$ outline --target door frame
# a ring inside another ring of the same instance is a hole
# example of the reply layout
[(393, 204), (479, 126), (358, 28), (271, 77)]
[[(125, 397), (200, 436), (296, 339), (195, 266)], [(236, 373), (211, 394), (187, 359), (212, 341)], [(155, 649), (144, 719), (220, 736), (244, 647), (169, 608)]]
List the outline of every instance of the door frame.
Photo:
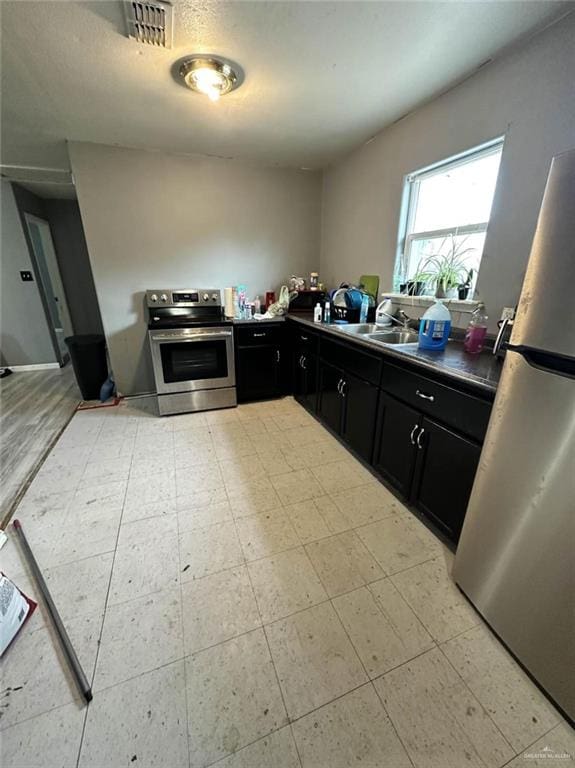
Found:
[(41, 275), (41, 271), (36, 254), (29, 229), (29, 223), (36, 223), (48, 226), (56, 260), (56, 265), (60, 274), (60, 280), (66, 303), (68, 318), (69, 316), (71, 329), (73, 334), (73, 328), (62, 278), (59, 267), (50, 224), (48, 220), (24, 210), (21, 213), (21, 219), (37, 286), (46, 319), (48, 330), (58, 365), (62, 368), (69, 362), (70, 358), (68, 351), (61, 350), (57, 335), (54, 326), (48, 298), (46, 294), (46, 290)]

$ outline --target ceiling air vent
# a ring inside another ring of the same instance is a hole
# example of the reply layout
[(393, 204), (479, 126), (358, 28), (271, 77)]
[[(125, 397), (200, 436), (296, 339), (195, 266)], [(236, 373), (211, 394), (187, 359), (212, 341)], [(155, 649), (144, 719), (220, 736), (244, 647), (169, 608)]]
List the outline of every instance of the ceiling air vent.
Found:
[(171, 49), (173, 40), (173, 9), (169, 2), (145, 2), (124, 0), (124, 8), (128, 31), (128, 36), (138, 42)]

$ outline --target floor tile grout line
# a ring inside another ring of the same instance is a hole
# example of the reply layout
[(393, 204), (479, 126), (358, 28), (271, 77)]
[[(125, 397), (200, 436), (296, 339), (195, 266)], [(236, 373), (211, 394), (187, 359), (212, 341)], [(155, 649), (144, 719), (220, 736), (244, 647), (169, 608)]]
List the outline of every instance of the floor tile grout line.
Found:
[[(303, 768), (303, 766), (293, 731), (291, 725), (291, 719), (288, 710), (274, 659), (267, 634), (263, 625), (263, 620), (259, 604), (250, 571), (244, 560), (244, 565), (250, 584), (252, 595), (261, 624), (261, 630), (265, 640), (270, 660), (274, 673), (277, 685), (281, 698), (285, 714), (292, 738), (295, 744), (301, 768)], [(243, 551), (243, 545), (240, 538), (236, 520), (234, 519), (234, 526), (237, 538)], [(230, 502), (227, 490), (226, 495)]]
[[(180, 618), (182, 634), (182, 650), (184, 654), (182, 662), (183, 670), (184, 692), (186, 715), (186, 744), (188, 759), (188, 768), (191, 766), (190, 742), (189, 720), (190, 718), (190, 710), (188, 698), (188, 685), (187, 676), (186, 649), (185, 627), (184, 616), (184, 607), (182, 573), (182, 563), (180, 541), (180, 535), (179, 516), (176, 511), (177, 540), (176, 541), (178, 560), (178, 574), (180, 601)], [(173, 447), (175, 462), (175, 444)]]
[(456, 668), (443, 649), (441, 645), (438, 644), (437, 648), (450, 667), (457, 675), (462, 682), (468, 692), (478, 704), (481, 709), (493, 724), (495, 728), (514, 755), (515, 757), (516, 753), (514, 748), (510, 743), (498, 724), (494, 719), (467, 682)]
[[(343, 623), (343, 622), (333, 602), (333, 598), (329, 597), (329, 602), (354, 652), (361, 665), (367, 678), (366, 684), (371, 684), (371, 685), (377, 696), (378, 695), (371, 677), (352, 639)], [(411, 758), (391, 718), (379, 696), (377, 697), (381, 702), (382, 707), (388, 718), (395, 732), (397, 737), (404, 749), (405, 753), (412, 764)], [(321, 583), (321, 579), (310, 557), (309, 559)]]
[(549, 735), (551, 732), (565, 723), (564, 719), (559, 719), (557, 723), (556, 723), (533, 741), (518, 751), (514, 750), (515, 754), (510, 760), (503, 764), (500, 768), (507, 768), (516, 758), (520, 756), (528, 750), (535, 746), (537, 742)]
[[(111, 589), (115, 562), (124, 511), (128, 490), (128, 482), (125, 483), (124, 494), (116, 535), (116, 542), (113, 555), (107, 589), (99, 635), (91, 680), (91, 688), (94, 686), (100, 653), (102, 641), (108, 608), (108, 601)], [(83, 745), (89, 712), (89, 704), (86, 709), (78, 751), (76, 763), (76, 768), (79, 768)], [(133, 454), (131, 454), (130, 469), (133, 459)]]
[(386, 707), (384, 702), (375, 685), (374, 681), (372, 679), (371, 685), (397, 737), (402, 746), (407, 757), (413, 768), (415, 768), (416, 764), (412, 758), (410, 753), (406, 745), (401, 737), (397, 728), (389, 712)]

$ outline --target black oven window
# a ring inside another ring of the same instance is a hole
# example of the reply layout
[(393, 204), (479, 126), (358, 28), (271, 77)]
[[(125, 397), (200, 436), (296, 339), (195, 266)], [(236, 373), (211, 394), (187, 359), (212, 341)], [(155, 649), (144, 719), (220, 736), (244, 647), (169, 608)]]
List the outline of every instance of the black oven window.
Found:
[(227, 377), (228, 373), (226, 346), (226, 342), (222, 340), (162, 343), (160, 347), (164, 380), (166, 384), (170, 383)]

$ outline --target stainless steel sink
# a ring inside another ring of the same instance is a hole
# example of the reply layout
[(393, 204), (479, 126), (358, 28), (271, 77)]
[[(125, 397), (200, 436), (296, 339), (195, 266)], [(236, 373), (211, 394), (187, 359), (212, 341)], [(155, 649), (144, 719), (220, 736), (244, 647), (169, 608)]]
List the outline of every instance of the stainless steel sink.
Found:
[(372, 334), (376, 332), (381, 330), (381, 327), (374, 323), (364, 323), (360, 324), (343, 324), (335, 326), (340, 330), (352, 334), (358, 334), (363, 335)]
[(380, 331), (376, 333), (367, 334), (369, 339), (383, 344), (389, 344), (394, 345), (401, 344), (418, 343), (418, 334), (408, 330), (393, 329), (395, 330), (384, 331)]

